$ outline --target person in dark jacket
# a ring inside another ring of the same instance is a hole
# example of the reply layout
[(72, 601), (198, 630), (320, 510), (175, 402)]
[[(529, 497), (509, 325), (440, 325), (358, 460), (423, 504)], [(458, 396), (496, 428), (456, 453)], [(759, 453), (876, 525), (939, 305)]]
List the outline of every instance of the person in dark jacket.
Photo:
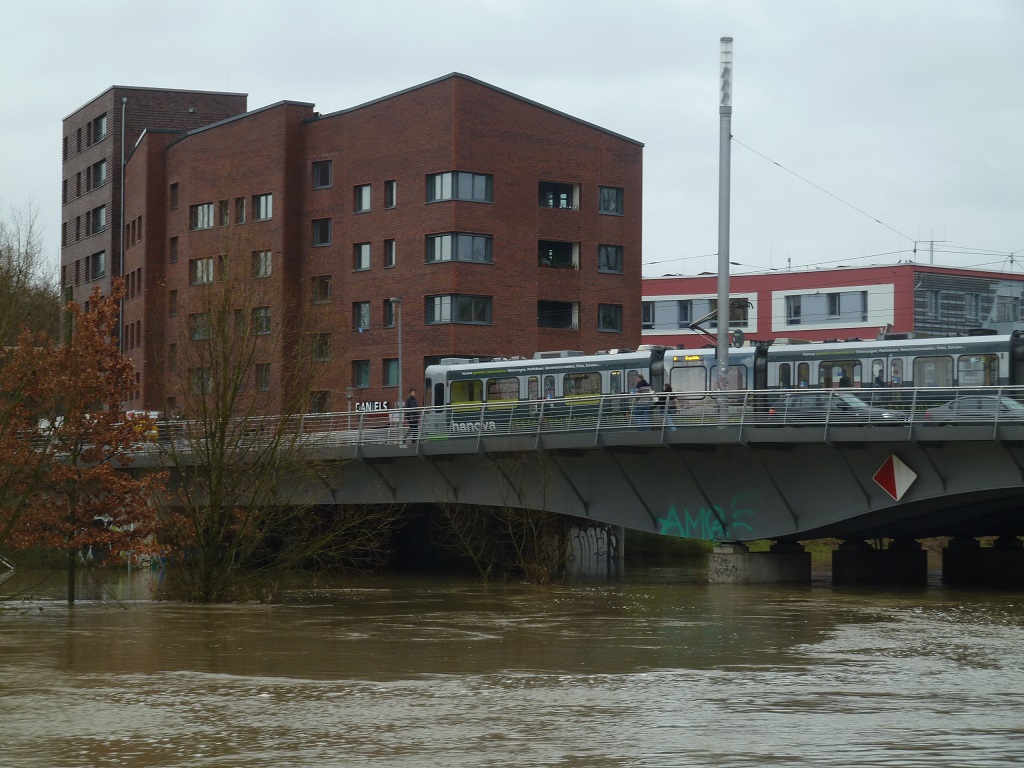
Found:
[(403, 443), (416, 441), (418, 437), (420, 414), (418, 410), (419, 406), (416, 396), (416, 391), (414, 388), (409, 390), (409, 394), (404, 403), (404, 407), (407, 411), (406, 416), (406, 420), (409, 426), (409, 430)]

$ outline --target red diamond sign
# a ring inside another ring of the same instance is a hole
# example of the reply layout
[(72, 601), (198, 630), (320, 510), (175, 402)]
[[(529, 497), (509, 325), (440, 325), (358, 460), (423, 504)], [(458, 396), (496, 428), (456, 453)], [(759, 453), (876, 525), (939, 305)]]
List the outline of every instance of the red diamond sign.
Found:
[(883, 464), (875, 474), (873, 478), (882, 489), (895, 500), (899, 501), (917, 478), (916, 474), (893, 453)]

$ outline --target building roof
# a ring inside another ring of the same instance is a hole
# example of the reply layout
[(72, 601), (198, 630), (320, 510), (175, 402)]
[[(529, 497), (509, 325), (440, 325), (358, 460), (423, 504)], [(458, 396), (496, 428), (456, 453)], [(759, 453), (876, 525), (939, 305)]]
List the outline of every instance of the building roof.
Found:
[(113, 92), (122, 91), (143, 91), (173, 93), (189, 93), (206, 95), (236, 96), (249, 98), (247, 93), (220, 91), (212, 91), (189, 89), (148, 87), (138, 86), (112, 85), (104, 91), (90, 99), (81, 105), (63, 118), (65, 120), (69, 119), (86, 107)]
[(311, 118), (311, 120), (323, 119), (352, 112), (424, 88), (452, 79), (461, 79), (481, 86), (522, 102), (601, 132), (634, 144), (643, 147), (643, 143), (581, 119), (495, 86), (473, 77), (457, 72), (453, 72), (443, 76), (349, 108)]

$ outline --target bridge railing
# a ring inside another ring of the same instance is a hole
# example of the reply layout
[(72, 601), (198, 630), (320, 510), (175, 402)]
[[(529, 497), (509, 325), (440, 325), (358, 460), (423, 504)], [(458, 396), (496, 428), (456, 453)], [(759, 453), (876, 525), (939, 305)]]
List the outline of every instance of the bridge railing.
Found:
[[(1024, 386), (955, 388), (874, 388), (737, 391), (661, 394), (590, 395), (527, 401), (497, 401), (386, 411), (357, 411), (250, 419), (238, 428), (239, 440), (257, 441), (268, 435), (289, 435), (305, 446), (416, 445), (423, 441), (508, 436), (538, 437), (563, 433), (590, 433), (597, 439), (603, 434), (627, 432), (677, 432), (697, 428), (730, 426), (737, 428), (810, 427), (828, 429), (883, 425), (909, 428), (938, 425), (1024, 426)], [(170, 442), (185, 442), (203, 439), (199, 423), (158, 422), (155, 439), (139, 447), (141, 451), (160, 450)]]

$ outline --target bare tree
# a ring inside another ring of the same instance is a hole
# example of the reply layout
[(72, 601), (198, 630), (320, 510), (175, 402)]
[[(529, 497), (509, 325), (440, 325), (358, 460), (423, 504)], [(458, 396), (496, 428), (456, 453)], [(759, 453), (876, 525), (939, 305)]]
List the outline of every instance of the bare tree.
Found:
[(315, 337), (302, 329), (300, 297), (289, 296), (280, 282), (262, 279), (272, 272), (271, 255), (236, 242), (221, 244), (220, 253), (190, 268), (202, 271), (181, 307), (172, 381), (178, 411), (164, 436), (166, 453), (174, 469), (164, 505), (161, 540), (171, 545), (165, 591), (171, 597), (201, 602), (232, 600), (267, 594), (283, 572), (296, 567), (323, 567), (364, 560), (385, 541), (397, 515), (390, 509), (321, 507), (312, 505), (300, 489), (320, 482), (325, 473), (321, 461), (312, 457), (305, 431), (317, 417), (305, 414), (317, 385), (317, 367), (313, 362)]
[(23, 328), (46, 332), (51, 338), (58, 338), (62, 306), (55, 266), (45, 259), (35, 209), (28, 207), (20, 210), (12, 209), (0, 213), (0, 344), (7, 347), (15, 344)]

